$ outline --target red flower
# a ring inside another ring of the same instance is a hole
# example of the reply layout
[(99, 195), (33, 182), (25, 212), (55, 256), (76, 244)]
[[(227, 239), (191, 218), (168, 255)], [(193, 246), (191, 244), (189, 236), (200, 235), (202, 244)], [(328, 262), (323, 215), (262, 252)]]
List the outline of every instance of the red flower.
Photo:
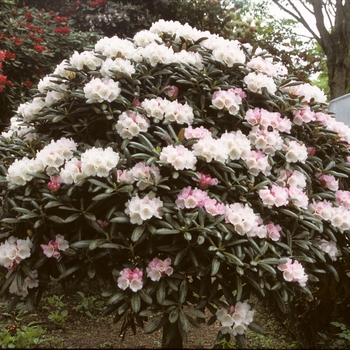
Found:
[(57, 22), (66, 22), (66, 23), (68, 22), (68, 18), (66, 17), (60, 17), (58, 16), (54, 18), (54, 21)]
[(83, 3), (79, 0), (77, 1), (75, 1), (74, 4), (75, 6), (79, 6)]
[(51, 10), (49, 13), (49, 14), (53, 16), (54, 14), (55, 16), (56, 12)]
[(0, 84), (5, 84), (7, 80), (7, 76), (0, 74)]
[(44, 73), (44, 72), (43, 68), (39, 68), (34, 71), (39, 75), (43, 75)]
[(33, 49), (38, 52), (43, 52), (46, 48), (45, 46), (41, 45), (35, 45), (34, 44)]
[(28, 12), (25, 14), (25, 18), (26, 18), (28, 22), (32, 22), (34, 18), (35, 17), (31, 14), (33, 13)]
[(7, 52), (5, 52), (5, 60), (17, 59), (16, 58), (16, 54)]
[(29, 81), (25, 81), (24, 80), (23, 85), (29, 88), (32, 88), (33, 84), (33, 83)]
[(70, 28), (68, 27), (56, 27), (54, 30), (55, 34), (70, 34)]
[(43, 39), (39, 37), (33, 36), (32, 39), (36, 42), (40, 43), (44, 40)]
[(0, 71), (2, 68), (2, 62), (0, 62)]
[(102, 6), (106, 4), (107, 0), (98, 0), (94, 1), (91, 1), (89, 4), (90, 7), (97, 7)]
[(1, 62), (4, 58), (5, 60), (6, 54), (6, 52), (4, 51), (0, 51), (0, 60)]
[(5, 83), (7, 86), (12, 87), (15, 85), (10, 81), (7, 80)]

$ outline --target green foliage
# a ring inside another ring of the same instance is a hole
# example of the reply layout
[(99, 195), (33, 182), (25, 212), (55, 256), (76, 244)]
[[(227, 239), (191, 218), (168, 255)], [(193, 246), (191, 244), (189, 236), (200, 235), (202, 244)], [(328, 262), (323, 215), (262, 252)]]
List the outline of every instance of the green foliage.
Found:
[(84, 32), (91, 30), (96, 31), (102, 35), (110, 36), (117, 35), (121, 37), (133, 37), (138, 31), (149, 28), (152, 23), (160, 19), (176, 21), (180, 21), (183, 24), (187, 23), (202, 30), (208, 30), (213, 33), (217, 33), (226, 36), (231, 20), (231, 15), (235, 9), (232, 5), (213, 0), (197, 0), (193, 1), (183, 0), (172, 0), (168, 1), (160, 0), (151, 0), (147, 1), (135, 0), (131, 2), (126, 0), (120, 1), (102, 0), (98, 1), (82, 0), (73, 4), (68, 3), (62, 13), (72, 16), (75, 20), (75, 27)]
[(39, 348), (42, 343), (47, 343), (47, 339), (43, 338), (46, 332), (43, 328), (39, 326), (32, 327), (24, 326), (19, 329), (11, 328), (5, 329), (0, 332), (0, 341), (2, 349), (24, 348), (28, 349), (35, 348)]
[(95, 317), (96, 314), (101, 312), (104, 304), (104, 300), (98, 300), (98, 298), (97, 297), (92, 295), (88, 296), (83, 293), (84, 292), (78, 291), (77, 294), (77, 300), (78, 304), (72, 308), (76, 311), (91, 318)]
[(38, 348), (41, 346), (48, 346), (52, 340), (52, 338), (43, 337), (46, 333), (45, 329), (38, 325), (37, 314), (29, 313), (24, 304), (21, 303), (16, 305), (16, 308), (10, 313), (2, 313), (2, 318), (6, 321), (1, 322), (0, 343), (2, 349), (17, 348), (25, 348), (29, 349), (34, 348)]
[[(57, 296), (59, 295), (54, 295), (50, 297), (49, 297), (45, 300), (45, 304), (42, 308), (50, 311), (48, 318), (48, 319), (54, 323), (55, 327), (59, 328), (63, 327), (66, 321), (66, 319), (68, 315), (68, 310), (64, 309), (67, 305), (68, 304), (62, 301), (63, 295)], [(47, 302), (48, 305), (46, 305)]]
[(324, 334), (319, 332), (319, 336), (320, 338), (317, 344), (323, 348), (334, 349), (348, 349), (350, 345), (350, 331), (346, 325), (342, 323), (338, 322), (331, 322), (331, 325), (335, 328), (337, 333), (330, 333)]

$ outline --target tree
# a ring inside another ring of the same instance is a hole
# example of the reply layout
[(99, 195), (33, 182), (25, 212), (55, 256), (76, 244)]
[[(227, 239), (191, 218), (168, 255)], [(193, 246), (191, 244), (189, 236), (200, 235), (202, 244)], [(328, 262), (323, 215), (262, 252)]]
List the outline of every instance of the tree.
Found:
[[(272, 0), (277, 6), (290, 15), (303, 25), (317, 42), (319, 44), (327, 58), (328, 80), (328, 84), (330, 88), (330, 98), (333, 99), (345, 94), (349, 85), (350, 71), (350, 59), (349, 55), (350, 47), (350, 2), (341, 0), (299, 0), (300, 6), (298, 7), (295, 1), (289, 0)], [(304, 13), (310, 13), (315, 17), (317, 31), (312, 28)]]

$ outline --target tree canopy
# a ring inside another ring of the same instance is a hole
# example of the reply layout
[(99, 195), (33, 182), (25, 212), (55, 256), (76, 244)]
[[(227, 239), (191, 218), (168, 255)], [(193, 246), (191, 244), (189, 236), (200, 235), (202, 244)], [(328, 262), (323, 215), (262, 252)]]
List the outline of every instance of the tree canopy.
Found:
[[(302, 0), (298, 1), (286, 0), (272, 0), (276, 5), (303, 25), (320, 46), (327, 58), (328, 82), (330, 89), (330, 98), (332, 99), (344, 95), (347, 91), (349, 85), (350, 65), (350, 58), (349, 54), (350, 48), (350, 2), (341, 0), (326, 0), (322, 1), (316, 0)], [(316, 28), (312, 28), (306, 16), (311, 14), (315, 18)]]

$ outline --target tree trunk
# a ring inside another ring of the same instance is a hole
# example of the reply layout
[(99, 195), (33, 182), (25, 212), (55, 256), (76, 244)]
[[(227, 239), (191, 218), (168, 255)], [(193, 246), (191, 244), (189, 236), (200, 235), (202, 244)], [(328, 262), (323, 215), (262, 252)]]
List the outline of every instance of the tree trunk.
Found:
[(331, 100), (345, 94), (348, 86), (349, 67), (348, 56), (347, 52), (343, 54), (339, 53), (337, 54), (332, 54), (327, 57), (328, 79), (328, 84), (330, 88), (330, 98)]
[(183, 343), (181, 334), (177, 322), (173, 323), (168, 322), (163, 326), (162, 343), (162, 348), (165, 349), (183, 349)]

